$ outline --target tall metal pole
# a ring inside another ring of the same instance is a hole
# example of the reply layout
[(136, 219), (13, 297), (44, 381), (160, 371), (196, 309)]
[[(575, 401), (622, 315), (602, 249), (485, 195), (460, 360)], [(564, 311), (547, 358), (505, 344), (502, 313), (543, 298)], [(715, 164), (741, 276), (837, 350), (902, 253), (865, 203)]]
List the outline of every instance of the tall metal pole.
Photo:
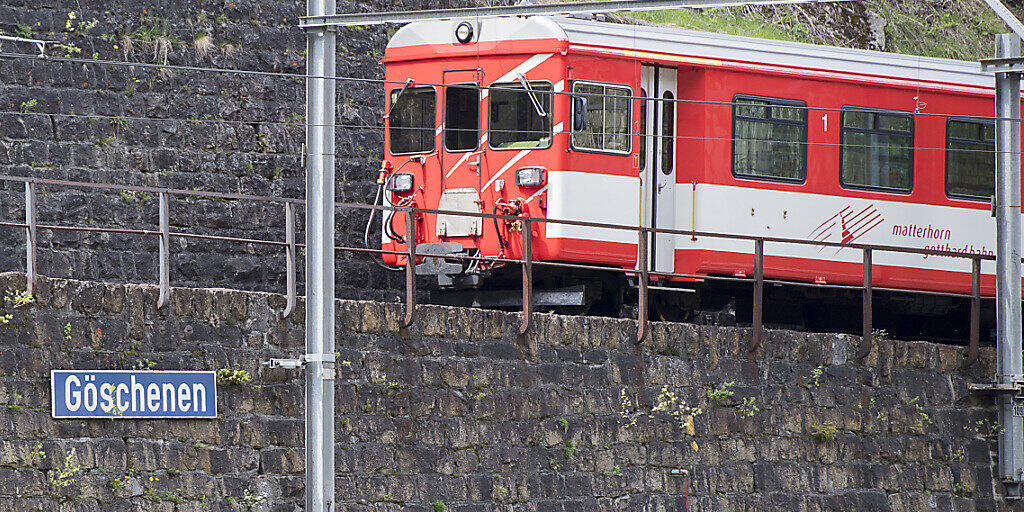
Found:
[[(333, 512), (335, 508), (334, 477), (334, 392), (335, 278), (334, 237), (335, 233), (334, 162), (335, 82), (332, 78), (307, 78), (306, 135), (307, 156), (306, 161), (306, 363), (305, 367), (306, 403), (305, 413), (306, 429), (306, 476), (305, 487), (307, 512)], [(322, 27), (307, 31), (307, 75), (313, 77), (333, 77), (335, 73), (336, 32)], [(336, 0), (308, 0), (307, 12), (310, 17), (336, 14)]]
[[(1021, 126), (1019, 121), (1021, 112), (1020, 75), (1016, 73), (996, 73), (996, 114), (998, 118), (996, 140), (996, 185), (995, 208), (997, 239), (997, 360), (996, 385), (1012, 387), (1022, 379), (1021, 256), (1022, 251), (1021, 218)], [(1015, 416), (1013, 409), (1015, 393), (998, 393), (999, 422), (1004, 428), (999, 437), (999, 472), (1001, 480), (1005, 483), (1008, 496), (1020, 496), (1021, 482), (1024, 478), (1024, 418)], [(1013, 34), (996, 35), (996, 58), (1012, 58), (1021, 56), (1021, 38)]]

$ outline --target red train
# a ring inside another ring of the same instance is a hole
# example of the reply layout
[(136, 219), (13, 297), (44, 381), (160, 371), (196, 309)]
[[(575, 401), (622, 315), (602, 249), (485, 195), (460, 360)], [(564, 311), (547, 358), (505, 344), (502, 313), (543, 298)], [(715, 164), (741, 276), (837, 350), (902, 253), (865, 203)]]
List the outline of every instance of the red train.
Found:
[[(394, 34), (385, 52), (387, 122), (384, 200), (389, 204), (474, 212), (525, 213), (534, 217), (848, 243), (863, 243), (993, 254), (995, 231), (990, 209), (994, 177), (994, 81), (973, 63), (644, 26), (603, 23), (569, 18), (531, 17), (420, 22), (407, 25)], [(575, 262), (636, 269), (638, 245), (636, 232), (536, 222), (532, 227), (534, 260)], [(750, 241), (660, 234), (650, 237), (649, 270), (694, 275), (751, 276), (754, 246)], [(416, 217), (419, 251), (519, 258), (520, 238), (514, 224), (452, 215), (420, 215)], [(861, 284), (861, 250), (769, 243), (764, 246), (765, 278), (808, 283)], [(969, 259), (878, 252), (874, 257), (874, 286), (928, 292), (971, 293)], [(611, 274), (550, 271), (537, 283), (538, 302), (615, 311), (626, 287)], [(423, 268), (437, 275), (441, 288), (470, 290), (449, 295), (453, 301), (507, 305), (503, 295), (478, 291), (485, 281), (494, 289), (519, 268), (459, 263)], [(658, 285), (692, 292), (661, 291), (660, 316), (676, 318), (686, 312), (721, 309), (738, 294), (700, 279), (671, 279)], [(783, 323), (806, 323), (825, 314), (810, 289), (781, 287), (768, 292), (793, 308), (769, 306), (768, 315)], [(954, 317), (962, 302), (946, 295), (891, 295), (885, 311)], [(382, 244), (386, 250), (404, 251), (404, 217), (385, 216)], [(993, 263), (983, 263), (982, 292), (994, 295)], [(384, 257), (390, 265), (404, 265), (404, 257)]]

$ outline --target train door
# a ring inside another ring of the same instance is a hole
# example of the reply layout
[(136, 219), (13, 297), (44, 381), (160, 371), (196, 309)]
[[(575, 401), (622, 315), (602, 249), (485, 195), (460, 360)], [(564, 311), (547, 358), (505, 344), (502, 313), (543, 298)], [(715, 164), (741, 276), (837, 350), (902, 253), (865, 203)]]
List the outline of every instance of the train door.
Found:
[[(480, 88), (480, 69), (443, 70), (441, 120), (442, 144), (439, 153), (441, 190), (437, 208), (443, 210), (481, 212), (480, 188), (481, 184), (480, 119), (481, 92)], [(474, 217), (440, 214), (437, 223), (437, 236), (447, 239), (454, 237), (476, 237), (482, 233), (482, 220)]]
[[(658, 228), (675, 229), (675, 205), (676, 169), (675, 146), (677, 73), (675, 68), (643, 65), (641, 71), (641, 109), (641, 143), (640, 163), (641, 161), (641, 225)], [(675, 235), (651, 234), (649, 241), (649, 269), (656, 272), (674, 272)]]

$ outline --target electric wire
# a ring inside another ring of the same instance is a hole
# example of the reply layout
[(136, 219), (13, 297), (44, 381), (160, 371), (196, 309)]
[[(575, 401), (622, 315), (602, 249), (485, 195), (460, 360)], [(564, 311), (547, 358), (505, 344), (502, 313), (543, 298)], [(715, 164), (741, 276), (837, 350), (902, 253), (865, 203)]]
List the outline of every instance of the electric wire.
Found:
[[(0, 58), (25, 59), (48, 62), (59, 62), (127, 67), (132, 68), (136, 67), (177, 71), (211, 72), (249, 76), (263, 76), (284, 79), (316, 79), (387, 85), (406, 85), (404, 81), (347, 76), (337, 76), (313, 75), (297, 73), (273, 72), (183, 65), (120, 61), (104, 59), (90, 59), (71, 57), (41, 56), (37, 55), (0, 52)], [(585, 93), (589, 97), (608, 97), (620, 99), (727, 106), (750, 105), (742, 102), (686, 99), (645, 98), (640, 96), (599, 93)], [(988, 120), (1024, 121), (1024, 117), (1019, 118), (962, 114), (916, 112), (909, 110), (891, 112), (911, 116), (938, 117), (969, 117)], [(801, 105), (785, 105), (789, 109), (828, 112), (843, 112), (843, 107), (821, 107)], [(516, 90), (512, 83), (474, 87), (482, 90)], [(425, 82), (415, 82), (413, 86), (428, 87), (447, 87), (453, 84)], [(550, 91), (543, 94), (566, 96), (576, 96), (581, 94), (570, 91)], [(982, 88), (975, 86), (962, 86), (969, 87)]]
[[(19, 115), (45, 117), (50, 116), (91, 120), (107, 120), (116, 124), (126, 121), (137, 121), (149, 123), (192, 123), (216, 125), (220, 124), (246, 126), (258, 125), (285, 126), (299, 128), (325, 126), (331, 125), (312, 123), (279, 121), (238, 120), (191, 118), (161, 118), (134, 116), (34, 112), (6, 111), (0, 111), (0, 115)], [(736, 137), (723, 137), (680, 135), (650, 134), (645, 136), (660, 140), (665, 139), (728, 142), (754, 142), (772, 144), (858, 148), (877, 148), (886, 146), (862, 144), (783, 140), (775, 139), (759, 139)], [(634, 133), (594, 131), (576, 132), (563, 131), (556, 133), (549, 131), (487, 129), (488, 133), (532, 134), (539, 135), (562, 135), (639, 136)], [(983, 149), (951, 149), (944, 146), (905, 146), (909, 149), (925, 151), (952, 151), (964, 153), (984, 153), (988, 154), (1021, 153), (1013, 150), (1003, 151)], [(386, 125), (344, 124), (335, 123), (334, 126), (341, 129), (388, 130)], [(435, 127), (399, 127), (403, 132), (416, 131), (437, 132)], [(468, 131), (477, 133), (481, 130), (444, 127), (445, 131)], [(972, 120), (967, 116), (954, 116), (954, 120)], [(501, 151), (506, 149), (489, 146), (493, 150)], [(988, 142), (977, 140), (979, 146)], [(460, 152), (480, 150), (479, 146), (473, 149)], [(618, 152), (606, 151), (612, 155)], [(541, 150), (546, 148), (535, 148)], [(422, 152), (428, 154), (433, 152)]]

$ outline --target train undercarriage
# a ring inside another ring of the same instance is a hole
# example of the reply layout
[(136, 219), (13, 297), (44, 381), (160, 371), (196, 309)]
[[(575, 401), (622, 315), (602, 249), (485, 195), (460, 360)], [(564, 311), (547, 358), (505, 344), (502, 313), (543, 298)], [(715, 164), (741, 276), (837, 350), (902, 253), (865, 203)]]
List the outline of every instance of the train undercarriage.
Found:
[[(613, 268), (606, 271), (561, 268), (535, 265), (533, 303), (537, 312), (636, 319), (638, 304), (638, 279)], [(970, 298), (876, 290), (873, 294), (873, 323), (875, 337), (908, 340), (924, 340), (955, 344), (968, 344), (971, 306)], [(774, 281), (764, 284), (763, 320), (765, 327), (812, 332), (830, 332), (860, 334), (862, 329), (862, 291), (854, 289), (837, 289)], [(702, 282), (651, 281), (648, 286), (649, 318), (653, 320), (726, 326), (751, 324), (753, 308), (752, 282), (706, 280)], [(445, 260), (443, 269), (456, 274), (438, 274), (438, 258), (417, 265), (417, 274), (429, 279), (430, 302), (445, 305), (516, 311), (522, 307), (522, 277), (520, 265), (504, 265), (484, 270), (456, 260)], [(992, 344), (995, 338), (995, 316), (992, 300), (982, 300), (980, 342)]]

